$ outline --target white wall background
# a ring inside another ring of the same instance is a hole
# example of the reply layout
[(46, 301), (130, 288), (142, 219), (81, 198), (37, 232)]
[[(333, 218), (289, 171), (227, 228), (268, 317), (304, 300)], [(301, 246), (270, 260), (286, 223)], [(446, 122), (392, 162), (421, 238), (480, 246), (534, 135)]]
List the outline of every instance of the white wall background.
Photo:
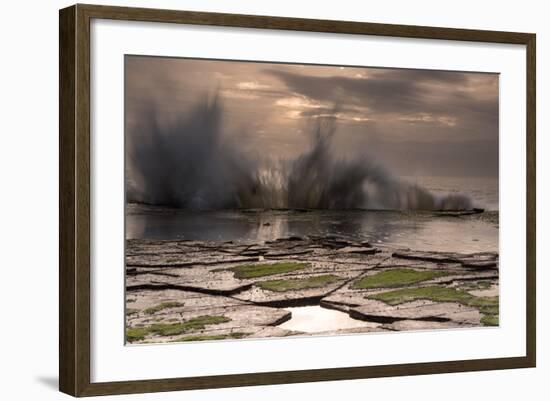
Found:
[[(45, 1), (5, 2), (0, 23), (0, 111), (0, 269), (0, 370), (1, 378), (0, 393), (3, 399), (29, 399), (54, 400), (68, 398), (57, 392), (57, 376), (58, 212), (58, 9), (72, 4), (68, 1), (51, 0)], [(550, 260), (544, 250), (549, 237), (550, 212), (544, 207), (550, 200), (544, 172), (550, 168), (549, 138), (543, 134), (549, 130), (550, 120), (545, 112), (550, 106), (550, 82), (546, 72), (550, 69), (550, 30), (545, 2), (533, 0), (515, 1), (494, 0), (449, 2), (415, 0), (363, 2), (348, 0), (334, 2), (270, 0), (262, 1), (231, 0), (222, 2), (211, 0), (195, 0), (121, 1), (94, 1), (104, 4), (346, 20), (533, 32), (537, 33), (538, 149), (538, 328), (538, 368), (519, 370), (304, 384), (112, 397), (101, 399), (162, 400), (262, 400), (301, 399), (331, 400), (340, 398), (365, 399), (451, 400), (480, 399), (515, 400), (519, 399), (542, 400), (547, 398), (548, 388), (544, 379), (550, 376), (550, 349), (545, 342), (550, 321), (547, 314), (550, 298), (543, 286), (550, 276), (545, 270)]]

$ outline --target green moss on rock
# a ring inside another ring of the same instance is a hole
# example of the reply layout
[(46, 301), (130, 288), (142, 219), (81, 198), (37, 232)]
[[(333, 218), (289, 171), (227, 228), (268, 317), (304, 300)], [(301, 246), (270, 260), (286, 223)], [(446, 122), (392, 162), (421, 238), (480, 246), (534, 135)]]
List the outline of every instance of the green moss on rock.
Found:
[(234, 272), (234, 276), (239, 279), (246, 279), (262, 277), (295, 271), (304, 269), (310, 266), (308, 263), (286, 262), (281, 263), (267, 264), (243, 265), (230, 268), (230, 270)]
[(475, 307), (479, 309), (481, 313), (491, 315), (498, 315), (499, 311), (499, 297), (474, 297), (469, 301), (468, 305)]
[(180, 307), (184, 306), (184, 304), (180, 302), (170, 301), (168, 302), (164, 302), (154, 306), (148, 308), (143, 311), (146, 314), (153, 314), (165, 309)]
[(208, 325), (213, 325), (228, 322), (232, 320), (224, 316), (215, 316), (203, 315), (178, 323), (156, 323), (146, 327), (137, 327), (126, 329), (126, 337), (129, 342), (140, 341), (150, 334), (162, 336), (171, 336), (178, 335), (192, 331), (203, 330)]
[(129, 342), (133, 342), (142, 340), (149, 334), (149, 330), (146, 328), (139, 327), (135, 327), (133, 328), (128, 328), (126, 331), (126, 340)]
[(316, 276), (298, 279), (280, 280), (272, 280), (256, 283), (257, 286), (265, 290), (277, 292), (308, 289), (324, 287), (325, 286), (340, 280), (340, 277), (333, 275), (322, 275), (320, 276)]
[(234, 333), (215, 335), (191, 336), (187, 336), (172, 340), (169, 342), (181, 342), (202, 341), (211, 341), (229, 339), (239, 339), (247, 336), (247, 333), (237, 332), (232, 332)]
[(499, 316), (497, 315), (484, 315), (481, 319), (481, 323), (486, 326), (499, 326)]
[(424, 299), (442, 302), (459, 302), (464, 303), (473, 297), (472, 295), (466, 292), (452, 288), (435, 286), (427, 286), (429, 287), (407, 288), (401, 289), (369, 295), (369, 298), (382, 301), (391, 305), (396, 305), (407, 302), (411, 302), (420, 299)]
[(447, 275), (447, 272), (439, 271), (421, 271), (410, 269), (391, 269), (372, 275), (364, 277), (352, 284), (352, 288), (357, 289), (390, 288), (406, 286), (429, 280)]
[(206, 315), (193, 318), (183, 322), (177, 323), (160, 323), (151, 325), (149, 329), (152, 333), (163, 336), (167, 336), (178, 335), (190, 331), (201, 330), (206, 327), (204, 326), (224, 323), (230, 321), (230, 319), (224, 316), (210, 316)]
[(427, 287), (410, 288), (406, 288), (370, 295), (369, 298), (385, 302), (390, 305), (396, 305), (421, 299), (430, 300), (436, 302), (456, 302), (468, 306), (477, 308), (482, 313), (488, 315), (498, 315), (499, 301), (499, 297), (477, 297), (463, 290), (454, 288), (434, 286), (425, 286)]
[(460, 286), (463, 289), (468, 291), (481, 290), (486, 290), (491, 288), (493, 284), (492, 281), (488, 280), (479, 280), (481, 281), (477, 281), (469, 282), (465, 283)]

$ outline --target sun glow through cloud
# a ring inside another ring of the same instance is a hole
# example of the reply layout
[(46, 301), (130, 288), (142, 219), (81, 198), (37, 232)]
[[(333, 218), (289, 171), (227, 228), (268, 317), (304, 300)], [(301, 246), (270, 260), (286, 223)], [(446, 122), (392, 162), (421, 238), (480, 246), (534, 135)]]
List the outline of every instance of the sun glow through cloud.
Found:
[(450, 175), (498, 176), (498, 155), (492, 150), (498, 147), (498, 74), (419, 70), (279, 64), (191, 59), (168, 59), (133, 56), (127, 59), (127, 78), (133, 83), (127, 90), (127, 120), (130, 125), (139, 118), (154, 98), (163, 120), (170, 121), (187, 112), (202, 96), (216, 94), (224, 104), (223, 117), (228, 141), (236, 143), (252, 155), (268, 151), (282, 157), (291, 157), (307, 149), (310, 140), (300, 131), (313, 120), (330, 118), (337, 121), (337, 134), (334, 139), (334, 147), (341, 152), (368, 153), (388, 163), (400, 174), (408, 174), (411, 170)]

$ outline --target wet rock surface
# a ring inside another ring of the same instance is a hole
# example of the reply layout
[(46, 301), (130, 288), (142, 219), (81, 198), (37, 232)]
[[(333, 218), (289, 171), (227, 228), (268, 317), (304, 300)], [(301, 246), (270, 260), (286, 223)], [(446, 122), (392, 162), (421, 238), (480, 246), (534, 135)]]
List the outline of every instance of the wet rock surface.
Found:
[[(368, 243), (328, 236), (324, 237), (289, 237), (258, 244), (245, 244), (228, 242), (128, 240), (126, 246), (126, 338), (128, 343), (207, 341), (231, 339), (290, 336), (318, 334), (325, 335), (385, 331), (426, 330), (459, 327), (473, 327), (498, 324), (498, 254), (487, 252), (472, 254), (440, 252), (423, 252), (372, 246)], [(335, 328), (317, 333), (293, 331), (278, 326), (292, 318), (292, 313), (284, 308), (316, 305), (348, 314), (353, 319), (374, 323), (368, 327), (348, 329)]]

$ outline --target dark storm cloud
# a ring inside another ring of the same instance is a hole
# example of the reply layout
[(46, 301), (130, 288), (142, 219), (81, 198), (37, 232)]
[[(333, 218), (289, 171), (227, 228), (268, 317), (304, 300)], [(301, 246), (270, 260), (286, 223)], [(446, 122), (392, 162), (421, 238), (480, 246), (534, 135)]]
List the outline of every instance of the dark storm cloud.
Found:
[(291, 158), (304, 152), (310, 144), (306, 126), (316, 119), (331, 117), (338, 126), (334, 138), (335, 149), (344, 157), (353, 153), (369, 154), (398, 174), (406, 175), (415, 173), (463, 176), (498, 176), (498, 74), (424, 70), (280, 64), (129, 56), (126, 60), (126, 121), (128, 125), (139, 124), (140, 118), (151, 104), (155, 104), (161, 121), (172, 121), (189, 114), (204, 97), (217, 95), (223, 108), (222, 116), (224, 137), (244, 152), (251, 155)]
[(337, 102), (368, 103), (372, 104), (377, 103), (384, 105), (388, 99), (397, 104), (390, 109), (395, 110), (396, 106), (405, 106), (409, 109), (414, 107), (414, 103), (418, 100), (417, 96), (421, 94), (416, 81), (399, 77), (391, 77), (361, 78), (338, 76), (311, 76), (273, 69), (266, 72), (281, 79), (290, 90), (316, 100), (323, 101)]
[(391, 78), (403, 81), (409, 80), (442, 83), (448, 85), (457, 85), (465, 83), (468, 79), (469, 74), (467, 73), (454, 72), (435, 70), (402, 69), (379, 69), (377, 70), (373, 70), (373, 76), (387, 79)]
[(409, 70), (398, 70), (378, 71), (368, 77), (322, 76), (304, 75), (282, 70), (270, 69), (265, 71), (282, 80), (289, 89), (296, 93), (321, 102), (333, 102), (337, 104), (351, 104), (362, 107), (367, 107), (371, 113), (396, 113), (402, 115), (418, 113), (429, 113), (441, 115), (451, 115), (465, 117), (468, 113), (490, 118), (494, 123), (498, 115), (498, 97), (484, 99), (479, 97), (477, 92), (465, 92), (460, 89), (469, 82), (468, 74), (435, 71)]
[(338, 117), (338, 115), (353, 115), (359, 111), (355, 108), (349, 107), (317, 107), (303, 110), (298, 113), (302, 117), (313, 117), (326, 116), (333, 115), (334, 117)]

